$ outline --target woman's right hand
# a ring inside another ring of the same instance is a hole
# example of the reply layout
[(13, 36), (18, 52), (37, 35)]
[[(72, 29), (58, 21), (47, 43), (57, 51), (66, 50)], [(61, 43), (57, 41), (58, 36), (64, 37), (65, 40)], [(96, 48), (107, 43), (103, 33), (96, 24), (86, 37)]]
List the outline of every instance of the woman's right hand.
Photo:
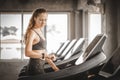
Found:
[(59, 71), (59, 69), (60, 68), (56, 67), (55, 71)]
[(52, 61), (55, 61), (56, 60), (56, 56), (54, 54), (50, 54), (49, 56)]
[(45, 58), (45, 59), (48, 63), (53, 69), (55, 71), (59, 71), (59, 69), (50, 58)]

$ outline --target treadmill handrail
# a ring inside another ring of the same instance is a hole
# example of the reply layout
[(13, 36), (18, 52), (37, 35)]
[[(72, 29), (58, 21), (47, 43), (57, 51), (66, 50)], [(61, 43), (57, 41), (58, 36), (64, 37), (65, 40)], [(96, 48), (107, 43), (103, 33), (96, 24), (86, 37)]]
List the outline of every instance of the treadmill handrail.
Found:
[(67, 53), (72, 47), (73, 45), (74, 47), (74, 43), (75, 44), (77, 40), (75, 39), (73, 39), (67, 47), (63, 52), (61, 55), (61, 56), (65, 56)]
[[(73, 47), (64, 58), (64, 60), (68, 59), (77, 52), (78, 52), (81, 51), (83, 46), (85, 42), (85, 39), (83, 38), (79, 38), (79, 39), (75, 44)], [(79, 48), (79, 51), (78, 50)]]
[(70, 42), (68, 39), (63, 45), (60, 50), (56, 53), (56, 55), (60, 55), (65, 48), (67, 47)]

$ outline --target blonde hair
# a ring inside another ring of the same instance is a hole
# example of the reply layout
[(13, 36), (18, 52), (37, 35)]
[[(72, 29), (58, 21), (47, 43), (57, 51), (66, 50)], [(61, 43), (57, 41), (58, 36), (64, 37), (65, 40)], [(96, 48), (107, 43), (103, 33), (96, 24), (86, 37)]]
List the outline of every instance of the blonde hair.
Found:
[(24, 38), (25, 44), (26, 42), (28, 33), (29, 33), (31, 29), (35, 26), (35, 22), (34, 18), (36, 18), (40, 15), (39, 14), (43, 13), (47, 13), (47, 10), (43, 8), (38, 8), (34, 10), (32, 14), (31, 18), (28, 25)]

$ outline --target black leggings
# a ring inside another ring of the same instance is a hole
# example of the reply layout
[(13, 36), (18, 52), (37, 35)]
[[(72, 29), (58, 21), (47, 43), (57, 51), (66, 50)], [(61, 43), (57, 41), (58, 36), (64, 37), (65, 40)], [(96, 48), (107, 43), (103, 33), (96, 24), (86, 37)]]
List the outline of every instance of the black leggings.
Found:
[(45, 61), (40, 59), (32, 59), (34, 58), (30, 59), (27, 69), (28, 68), (27, 72), (28, 70), (28, 75), (33, 75), (44, 74), (45, 73), (44, 68)]

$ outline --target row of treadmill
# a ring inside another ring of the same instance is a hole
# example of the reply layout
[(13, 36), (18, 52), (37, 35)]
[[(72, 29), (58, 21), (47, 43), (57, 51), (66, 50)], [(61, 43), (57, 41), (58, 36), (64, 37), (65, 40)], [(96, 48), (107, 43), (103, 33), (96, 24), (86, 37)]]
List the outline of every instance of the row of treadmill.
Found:
[[(18, 78), (18, 80), (111, 80), (109, 79), (114, 80), (111, 78), (115, 76), (115, 80), (117, 80), (116, 78), (118, 77), (118, 80), (119, 80), (120, 80), (119, 76), (120, 76), (120, 56), (120, 47), (117, 48), (109, 58), (105, 55), (103, 50), (102, 48), (107, 37), (105, 34), (98, 34), (91, 42), (86, 48), (84, 47), (85, 43), (85, 39), (83, 38), (77, 39), (73, 39), (75, 40), (69, 41), (69, 40), (63, 43), (57, 51), (58, 52), (54, 53), (57, 57), (57, 59), (54, 63), (61, 69), (58, 71), (54, 72), (52, 68), (46, 63), (44, 67), (46, 73), (44, 74), (37, 75), (33, 76), (30, 76), (26, 74), (26, 66), (25, 66), (22, 68)], [(107, 62), (106, 60), (107, 58)]]

